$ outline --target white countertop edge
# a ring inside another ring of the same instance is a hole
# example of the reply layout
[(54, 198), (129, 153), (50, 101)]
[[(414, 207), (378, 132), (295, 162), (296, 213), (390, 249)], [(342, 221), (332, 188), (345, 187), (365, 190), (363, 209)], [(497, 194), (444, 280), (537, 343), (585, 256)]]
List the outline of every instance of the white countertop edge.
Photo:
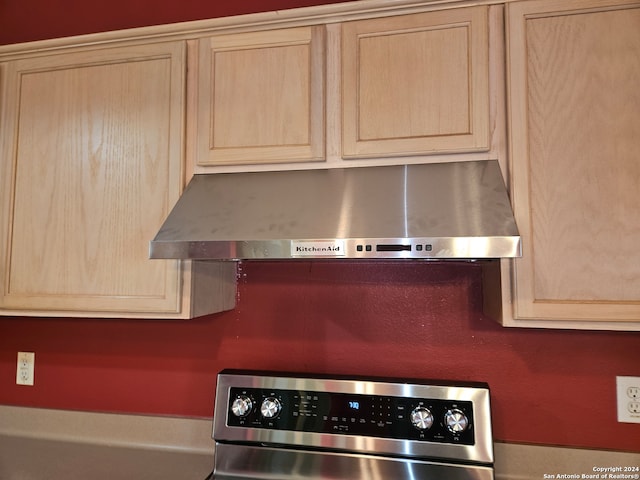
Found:
[[(597, 469), (602, 468), (620, 469), (640, 467), (640, 453), (633, 453), (608, 450), (596, 450), (592, 449), (494, 442), (495, 470), (495, 480), (540, 480), (544, 479), (593, 478), (608, 479), (610, 474), (615, 475), (627, 473), (631, 475), (640, 474), (638, 471), (616, 471), (607, 473)], [(600, 475), (600, 477), (588, 477), (591, 475)]]
[(214, 443), (212, 436), (212, 419), (205, 419), (178, 417), (74, 411), (0, 405), (0, 435), (13, 436), (89, 444), (178, 451), (188, 451), (189, 453), (213, 455)]

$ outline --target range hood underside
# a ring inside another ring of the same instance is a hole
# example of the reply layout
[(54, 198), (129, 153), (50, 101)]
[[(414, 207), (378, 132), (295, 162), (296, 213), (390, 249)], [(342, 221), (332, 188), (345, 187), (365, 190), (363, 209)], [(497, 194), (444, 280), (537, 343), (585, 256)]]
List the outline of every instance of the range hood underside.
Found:
[(520, 256), (520, 244), (511, 237), (451, 237), (453, 238), (339, 239), (303, 240), (214, 241), (195, 241), (173, 242), (162, 245), (155, 242), (153, 250), (155, 254), (152, 258), (239, 260), (244, 259), (302, 259), (306, 258), (343, 259), (462, 259), (511, 258)]

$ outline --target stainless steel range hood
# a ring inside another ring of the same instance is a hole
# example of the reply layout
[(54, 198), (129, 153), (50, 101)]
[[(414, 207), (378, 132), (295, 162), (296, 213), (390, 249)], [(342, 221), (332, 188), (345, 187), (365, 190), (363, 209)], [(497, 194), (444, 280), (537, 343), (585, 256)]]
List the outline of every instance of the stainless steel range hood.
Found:
[(472, 259), (521, 256), (520, 239), (497, 160), (469, 162), (289, 171), (195, 175), (150, 245), (150, 258), (229, 260), (244, 259), (299, 259), (318, 258), (357, 259), (384, 258), (438, 259)]

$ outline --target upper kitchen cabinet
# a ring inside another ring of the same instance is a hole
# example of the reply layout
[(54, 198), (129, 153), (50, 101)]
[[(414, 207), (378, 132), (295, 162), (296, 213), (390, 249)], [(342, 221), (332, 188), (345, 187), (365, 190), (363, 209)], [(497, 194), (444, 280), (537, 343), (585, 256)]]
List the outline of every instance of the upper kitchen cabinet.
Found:
[(590, 328), (640, 329), (640, 87), (640, 2), (621, 0), (536, 0), (507, 4), (508, 74), (510, 101), (510, 153), (513, 208), (523, 241), (523, 257), (514, 261), (510, 275), (512, 309), (506, 308), (505, 325)]
[(342, 29), (342, 154), (344, 158), (416, 155), (439, 153), (486, 151), (490, 148), (489, 105), (489, 45), (488, 6), (477, 6), (390, 17), (344, 22)]
[(117, 47), (73, 49), (46, 55), (25, 55), (3, 63), (0, 146), (0, 313), (5, 315), (182, 318), (233, 307), (234, 295), (218, 295), (227, 288), (224, 279), (236, 280), (228, 266), (202, 264), (182, 265), (176, 261), (157, 261), (148, 259), (148, 245), (183, 189), (185, 74), (186, 47), (183, 41)]
[(205, 167), (227, 165), (315, 161), (324, 160), (325, 144), (325, 110), (324, 25), (212, 36), (198, 40), (197, 90), (194, 105), (189, 114), (189, 128), (195, 132), (196, 165)]

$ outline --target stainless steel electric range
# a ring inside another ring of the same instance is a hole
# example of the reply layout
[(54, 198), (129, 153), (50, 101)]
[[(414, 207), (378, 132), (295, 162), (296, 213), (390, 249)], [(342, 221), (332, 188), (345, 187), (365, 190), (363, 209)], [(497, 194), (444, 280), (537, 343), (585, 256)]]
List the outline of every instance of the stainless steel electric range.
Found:
[(291, 479), (430, 480), (489, 480), (495, 478), (489, 392), (486, 384), (390, 380), (386, 379), (332, 377), (317, 375), (256, 372), (225, 370), (218, 375), (213, 435), (215, 442), (215, 467), (211, 478), (217, 480), (238, 479)]

